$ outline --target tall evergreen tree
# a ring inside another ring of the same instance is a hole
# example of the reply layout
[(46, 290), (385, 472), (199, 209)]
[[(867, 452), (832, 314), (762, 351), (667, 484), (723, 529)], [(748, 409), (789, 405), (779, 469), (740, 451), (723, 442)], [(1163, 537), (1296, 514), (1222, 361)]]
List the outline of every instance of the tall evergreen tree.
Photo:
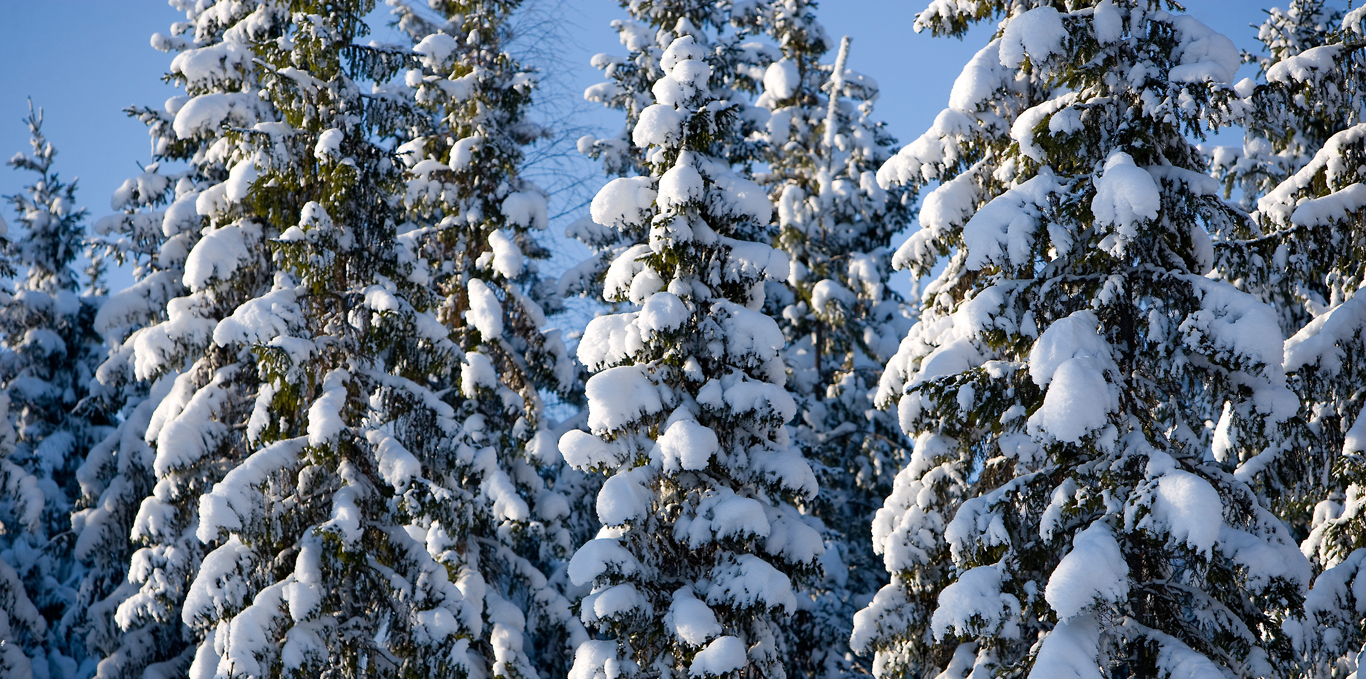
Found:
[[(582, 401), (581, 378), (557, 330), (546, 329), (546, 314), (562, 307), (551, 280), (543, 278), (539, 268), (552, 253), (542, 243), (548, 223), (546, 193), (522, 175), (527, 146), (551, 135), (529, 116), (539, 76), (506, 51), (521, 1), (436, 3), (433, 7), (445, 21), (424, 20), (421, 11), (399, 5), (399, 23), (413, 37), (424, 67), (405, 76), (431, 122), (399, 148), (407, 173), (404, 202), (410, 222), (403, 227), (412, 260), (430, 262), (422, 267), (439, 303), (435, 316), (453, 330), (452, 340), (463, 353), (459, 393), (447, 397), (461, 421), (474, 423), (458, 442), (480, 452), (478, 460), (456, 464), (458, 487), (478, 494), (471, 517), (445, 529), (465, 538), (468, 554), (445, 554), (450, 569), (476, 569), (488, 584), (485, 626), (476, 638), (485, 663), (501, 674), (558, 676), (567, 672), (575, 645), (586, 637), (564, 594), (563, 566), (582, 537), (573, 536), (570, 499), (546, 483), (564, 480), (553, 421), (542, 402), (542, 393), (572, 404)], [(526, 619), (520, 623), (500, 615), (511, 601)], [(437, 521), (441, 516), (422, 513), (421, 521)]]
[[(1366, 597), (1345, 586), (1359, 574), (1366, 551), (1361, 515), (1366, 474), (1359, 393), (1366, 375), (1356, 363), (1363, 352), (1361, 286), (1366, 188), (1358, 181), (1366, 167), (1366, 126), (1360, 118), (1366, 92), (1362, 60), (1366, 13), (1359, 9), (1343, 15), (1317, 2), (1294, 2), (1286, 12), (1273, 11), (1261, 34), (1271, 55), (1262, 63), (1265, 79), (1245, 100), (1249, 145), (1264, 137), (1273, 158), (1285, 158), (1282, 172), (1265, 171), (1262, 185), (1242, 184), (1257, 206), (1246, 229), (1221, 244), (1219, 273), (1278, 305), (1282, 323), (1294, 333), (1285, 345), (1285, 368), (1301, 402), (1300, 417), (1280, 442), (1281, 451), (1264, 475), (1265, 492), (1303, 540), (1301, 547), (1319, 574), (1306, 600), (1303, 619), (1287, 623), (1310, 676), (1342, 676), (1351, 671), (1366, 639), (1362, 613)], [(1254, 171), (1274, 163), (1250, 154), (1232, 169)], [(1220, 426), (1221, 437), (1236, 440), (1243, 432)]]
[[(8, 243), (9, 264), (18, 270), (14, 293), (0, 309), (0, 334), (4, 348), (4, 385), (17, 438), (4, 466), (5, 486), (10, 495), (0, 542), (0, 558), (22, 579), (29, 599), (42, 615), (48, 631), (44, 645), (29, 648), (36, 652), (34, 672), (72, 678), (85, 654), (85, 646), (68, 631), (83, 569), (72, 556), (74, 541), (69, 515), (81, 494), (76, 472), (88, 449), (105, 434), (101, 413), (86, 396), (101, 351), (92, 323), (100, 300), (81, 295), (81, 285), (73, 264), (81, 251), (86, 211), (76, 207), (75, 184), (63, 183), (53, 168), (56, 150), (42, 132), (43, 113), (29, 106), (30, 154), (16, 154), (8, 164), (38, 175), (25, 192), (8, 197), (23, 231)], [(10, 627), (19, 627), (20, 618), (15, 618)]]
[[(749, 100), (758, 90), (767, 66), (780, 57), (776, 49), (749, 39), (758, 16), (766, 10), (770, 2), (735, 5), (694, 0), (651, 0), (644, 2), (621, 2), (631, 18), (611, 22), (628, 54), (625, 58), (601, 52), (592, 59), (592, 66), (603, 71), (606, 80), (585, 89), (584, 98), (625, 113), (625, 124), (618, 134), (600, 140), (588, 135), (578, 140), (579, 151), (601, 160), (608, 175), (645, 178), (651, 171), (646, 152), (647, 144), (633, 137), (641, 112), (657, 100), (652, 90), (667, 73), (661, 66), (663, 53), (676, 38), (690, 36), (707, 51), (707, 59), (715, 69), (710, 83), (715, 97), (738, 105), (737, 124), (718, 132), (726, 135), (716, 140), (719, 154), (740, 166), (745, 175), (760, 149), (755, 136), (767, 113)], [(602, 298), (602, 281), (610, 264), (629, 246), (647, 239), (648, 232), (603, 226), (587, 216), (570, 225), (566, 234), (587, 244), (596, 253), (561, 277), (560, 292), (564, 295), (577, 294)]]
[(765, 311), (779, 323), (789, 344), (784, 354), (799, 412), (793, 423), (795, 440), (814, 462), (821, 493), (805, 510), (822, 521), (826, 530), (825, 580), (814, 588), (815, 603), (792, 618), (793, 648), (789, 669), (800, 676), (836, 676), (857, 673), (847, 646), (853, 615), (887, 579), (869, 539), (872, 514), (892, 489), (892, 481), (909, 446), (893, 415), (875, 408), (872, 401), (878, 377), (911, 324), (900, 296), (889, 288), (893, 236), (908, 224), (914, 192), (902, 186), (881, 189), (874, 173), (890, 156), (895, 140), (870, 116), (877, 84), (846, 67), (850, 42), (845, 38), (832, 64), (820, 64), (832, 46), (810, 3), (772, 3), (749, 16), (751, 32), (772, 35), (784, 57), (767, 67), (758, 104), (771, 111), (760, 156), (769, 170), (755, 176), (777, 208), (779, 231), (776, 243), (793, 261), (788, 281), (768, 283)]
[[(529, 234), (545, 226), (545, 196), (516, 176), (521, 144), (538, 136), (521, 115), (535, 80), (498, 48), (514, 3), (442, 4), (447, 23), (429, 25), (401, 10), (400, 24), (421, 39), (412, 50), (357, 45), (373, 3), (303, 4), (252, 41), (262, 92), (280, 112), (281, 121), (242, 140), (252, 149), (242, 201), (257, 210), (275, 271), (270, 289), (242, 302), (212, 329), (212, 345), (260, 381), (242, 433), (221, 438), (216, 456), (170, 458), (166, 469), (196, 470), (221, 459), (241, 460), (197, 500), (193, 538), (210, 547), (185, 596), (182, 618), (197, 638), (191, 676), (317, 673), (323, 676), (535, 676), (534, 662), (567, 656), (558, 628), (569, 609), (541, 570), (570, 547), (556, 522), (567, 514), (567, 501), (546, 488), (536, 466), (554, 451), (538, 389), (568, 389), (567, 360), (555, 334), (543, 335), (534, 260), (544, 255)], [(158, 460), (176, 450), (166, 432), (202, 432), (221, 416), (229, 373), (221, 367), (160, 430)], [(218, 262), (235, 249), (221, 246), (204, 252)]]
[(719, 154), (744, 106), (714, 96), (708, 82), (721, 68), (706, 61), (710, 50), (690, 34), (675, 39), (659, 57), (663, 75), (652, 88), (658, 102), (643, 110), (632, 134), (651, 166), (650, 176), (613, 179), (594, 199), (591, 212), (597, 225), (650, 235), (615, 258), (605, 280), (606, 300), (639, 305), (640, 310), (599, 317), (590, 323), (579, 346), (579, 359), (595, 373), (587, 383), (590, 433), (574, 430), (560, 439), (560, 450), (571, 465), (610, 473), (596, 501), (603, 531), (574, 555), (567, 572), (576, 584), (592, 583), (592, 591), (580, 603), (581, 620), (606, 638), (580, 644), (570, 677), (722, 675), (753, 672), (782, 677), (789, 658), (776, 618), (796, 611), (795, 585), (815, 574), (824, 549), (819, 535), (790, 503), (809, 501), (817, 491), (814, 473), (789, 440), (785, 424), (797, 412), (786, 389), (781, 328), (761, 312), (766, 281), (787, 278), (787, 256), (756, 239), (768, 239), (772, 209), (761, 187), (733, 174), (730, 161)]
[[(1310, 570), (1283, 523), (1265, 507), (1251, 485), (1274, 454), (1279, 429), (1298, 406), (1281, 369), (1281, 342), (1274, 310), (1230, 285), (1204, 277), (1214, 262), (1209, 231), (1224, 233), (1239, 214), (1222, 200), (1189, 138), (1229, 119), (1238, 54), (1231, 42), (1190, 17), (1168, 14), (1158, 2), (1101, 0), (1061, 12), (1049, 3), (986, 2), (970, 7), (939, 3), (917, 20), (934, 31), (960, 34), (984, 16), (1002, 17), (1001, 29), (959, 80), (938, 136), (909, 147), (883, 173), (889, 181), (970, 160), (971, 166), (942, 174), (921, 215), (926, 235), (905, 253), (923, 269), (936, 253), (957, 252), (929, 289), (922, 314), (884, 375), (882, 397), (897, 403), (901, 424), (917, 446), (874, 524), (875, 540), (894, 579), (855, 622), (854, 647), (878, 651), (874, 671), (881, 676), (916, 676), (940, 668), (956, 678), (973, 671), (996, 676), (1284, 676), (1294, 674), (1293, 648), (1281, 624), (1305, 594)], [(994, 125), (1009, 126), (1009, 143), (989, 145), (975, 158), (958, 155), (964, 130), (995, 112), (991, 100), (1020, 87), (1030, 91), (1029, 108)], [(1203, 423), (1214, 419), (1242, 434), (1234, 442)]]

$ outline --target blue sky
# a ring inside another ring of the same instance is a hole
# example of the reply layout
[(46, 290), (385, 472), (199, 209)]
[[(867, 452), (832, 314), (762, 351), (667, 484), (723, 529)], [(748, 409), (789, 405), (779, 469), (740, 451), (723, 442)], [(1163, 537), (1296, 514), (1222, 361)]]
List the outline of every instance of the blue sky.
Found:
[[(11, 0), (0, 5), (0, 158), (28, 149), (27, 132), (22, 123), (29, 96), (46, 111), (45, 133), (58, 149), (58, 170), (63, 178), (80, 177), (79, 203), (89, 208), (94, 219), (109, 213), (109, 195), (142, 164), (152, 162), (146, 129), (121, 111), (131, 105), (159, 106), (177, 91), (160, 80), (173, 56), (150, 48), (151, 33), (165, 32), (184, 17), (161, 0)], [(910, 26), (926, 0), (824, 0), (818, 13), (832, 38), (847, 34), (853, 38), (850, 67), (875, 78), (883, 90), (875, 111), (903, 144), (918, 136), (945, 105), (952, 82), (971, 55), (985, 43), (987, 30), (979, 29), (963, 41), (916, 34)], [(574, 124), (605, 131), (622, 124), (617, 113), (578, 103), (578, 92), (599, 79), (587, 60), (597, 52), (625, 54), (608, 22), (626, 15), (614, 0), (531, 0), (546, 7), (566, 40), (554, 54), (560, 64), (542, 69), (557, 88), (559, 105), (579, 108)], [(1188, 12), (1232, 38), (1241, 48), (1256, 48), (1255, 31), (1249, 24), (1260, 23), (1264, 7), (1285, 2), (1263, 3), (1256, 0), (1189, 0)], [(0, 169), (0, 196), (16, 193), (29, 178), (6, 167)], [(13, 225), (13, 215), (7, 204), (0, 213)], [(385, 41), (389, 31), (380, 26), (374, 37)]]

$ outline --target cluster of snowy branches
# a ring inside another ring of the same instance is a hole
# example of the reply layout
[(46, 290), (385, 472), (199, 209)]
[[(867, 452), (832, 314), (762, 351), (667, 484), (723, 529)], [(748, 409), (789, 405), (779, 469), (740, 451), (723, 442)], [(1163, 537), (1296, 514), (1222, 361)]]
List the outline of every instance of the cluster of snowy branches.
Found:
[[(1305, 0), (1269, 12), (1253, 56), (1164, 0), (933, 0), (913, 28), (956, 37), (983, 23), (995, 31), (964, 69), (931, 129), (901, 149), (873, 114), (877, 84), (851, 68), (851, 39), (831, 40), (809, 0), (628, 0), (615, 27), (625, 54), (593, 57), (604, 77), (584, 98), (625, 114), (619, 134), (577, 141), (611, 178), (567, 231), (594, 254), (551, 277), (550, 192), (533, 183), (531, 157), (553, 132), (532, 119), (540, 77), (511, 50), (520, 0), (387, 0), (403, 45), (366, 40), (375, 0), (170, 0), (187, 19), (152, 37), (182, 95), (129, 113), (148, 125), (157, 161), (123, 184), (91, 231), (32, 111), (32, 149), (9, 162), (36, 177), (12, 202), (19, 228), (0, 227), (0, 575), (0, 679), (312, 677), (449, 677), (522, 679), (1116, 677), (1355, 677), (1366, 660), (1366, 301), (1354, 297), (1366, 281), (1366, 12)], [(583, 328), (561, 328), (566, 297), (593, 299), (601, 313)], [(102, 287), (108, 266), (131, 269), (133, 284), (112, 294)], [(1200, 143), (1225, 126), (1245, 131), (1241, 148)], [(889, 283), (898, 269), (917, 281), (906, 298)], [(1256, 62), (1257, 76), (1233, 82), (1242, 62)]]

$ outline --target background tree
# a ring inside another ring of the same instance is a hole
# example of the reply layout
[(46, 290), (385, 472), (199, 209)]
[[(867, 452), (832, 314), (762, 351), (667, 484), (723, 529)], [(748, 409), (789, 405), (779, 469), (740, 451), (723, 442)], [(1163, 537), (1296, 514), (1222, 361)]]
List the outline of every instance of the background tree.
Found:
[[(894, 415), (877, 409), (872, 402), (877, 378), (911, 324), (900, 296), (889, 288), (893, 236), (908, 224), (915, 192), (899, 185), (885, 191), (876, 183), (875, 170), (890, 158), (895, 141), (870, 114), (878, 92), (874, 81), (847, 68), (849, 38), (844, 39), (836, 55), (811, 3), (771, 3), (746, 16), (749, 32), (771, 35), (784, 56), (767, 67), (757, 104), (771, 111), (759, 156), (769, 170), (755, 175), (776, 207), (779, 227), (776, 243), (793, 260), (788, 281), (768, 283), (764, 310), (779, 323), (788, 344), (784, 354), (799, 412), (793, 423), (795, 440), (813, 461), (821, 492), (804, 510), (825, 524), (825, 580), (814, 588), (815, 606), (801, 611), (792, 619), (791, 672), (805, 676), (852, 674), (858, 672), (844, 643), (850, 636), (853, 615), (887, 579), (869, 540), (872, 515), (892, 489), (892, 479), (911, 445), (901, 432)], [(819, 62), (834, 55), (833, 65)]]
[[(8, 263), (17, 275), (14, 292), (0, 309), (0, 334), (4, 348), (4, 377), (15, 438), (4, 469), (5, 485), (11, 495), (0, 543), (0, 557), (24, 583), (27, 596), (43, 617), (48, 635), (31, 626), (43, 644), (30, 647), (40, 677), (50, 667), (55, 676), (73, 676), (85, 653), (84, 643), (69, 632), (82, 568), (72, 556), (74, 541), (69, 515), (81, 493), (76, 471), (87, 450), (106, 433), (104, 414), (88, 399), (88, 386), (102, 351), (92, 324), (101, 299), (82, 295), (81, 284), (73, 265), (82, 249), (86, 211), (76, 207), (76, 183), (63, 183), (53, 168), (56, 150), (42, 132), (43, 114), (31, 105), (27, 123), (31, 137), (31, 154), (15, 154), (8, 165), (38, 175), (24, 193), (7, 197), (18, 216), (22, 233), (8, 243)], [(23, 618), (15, 615), (10, 628), (20, 627)], [(23, 592), (11, 592), (11, 596), (22, 600)]]
[(570, 677), (729, 675), (738, 671), (782, 677), (790, 655), (775, 619), (796, 610), (795, 587), (816, 573), (823, 550), (820, 537), (790, 503), (810, 500), (817, 493), (815, 475), (789, 439), (785, 425), (797, 408), (784, 387), (783, 336), (776, 323), (761, 313), (766, 280), (786, 279), (787, 256), (755, 239), (767, 238), (772, 209), (761, 187), (735, 175), (721, 149), (744, 107), (713, 95), (708, 84), (720, 66), (707, 61), (709, 50), (691, 34), (676, 38), (659, 58), (664, 73), (653, 89), (659, 102), (643, 110), (632, 134), (650, 162), (651, 176), (613, 179), (594, 199), (592, 211), (596, 224), (649, 235), (614, 260), (605, 282), (607, 300), (639, 305), (639, 311), (603, 316), (591, 321), (579, 346), (579, 359), (596, 374), (587, 381), (590, 433), (574, 430), (561, 437), (560, 450), (571, 465), (610, 473), (596, 501), (603, 532), (576, 552), (568, 570), (575, 584), (593, 583), (592, 591), (580, 603), (581, 620), (607, 638), (584, 642), (577, 650)]

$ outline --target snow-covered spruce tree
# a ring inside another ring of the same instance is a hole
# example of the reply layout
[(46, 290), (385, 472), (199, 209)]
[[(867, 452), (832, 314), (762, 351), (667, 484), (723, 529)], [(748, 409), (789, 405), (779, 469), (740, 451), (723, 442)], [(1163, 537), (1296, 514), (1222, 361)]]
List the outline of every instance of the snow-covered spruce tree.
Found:
[(753, 16), (755, 32), (767, 32), (781, 47), (784, 58), (768, 67), (758, 104), (772, 111), (761, 156), (770, 170), (755, 177), (776, 204), (780, 229), (776, 243), (793, 261), (788, 281), (768, 283), (765, 311), (779, 322), (789, 346), (784, 354), (799, 412), (793, 424), (795, 440), (814, 462), (821, 493), (806, 509), (824, 523), (826, 543), (825, 580), (813, 588), (815, 603), (792, 617), (793, 649), (790, 671), (803, 677), (853, 673), (848, 646), (853, 615), (887, 579), (868, 537), (873, 513), (891, 491), (893, 478), (910, 446), (893, 414), (875, 408), (872, 399), (879, 375), (911, 324), (900, 297), (888, 287), (892, 237), (909, 223), (914, 192), (903, 186), (881, 189), (874, 173), (890, 156), (895, 140), (869, 116), (878, 91), (872, 80), (845, 68), (850, 41), (845, 38), (832, 65), (819, 63), (832, 46), (809, 3), (775, 3)]
[(754, 672), (781, 678), (790, 659), (775, 617), (795, 612), (795, 585), (816, 574), (823, 549), (820, 536), (790, 504), (816, 495), (816, 476), (789, 439), (784, 425), (797, 412), (795, 402), (783, 387), (782, 330), (762, 312), (765, 281), (787, 278), (787, 256), (754, 238), (768, 236), (772, 208), (760, 187), (733, 174), (726, 160), (715, 155), (741, 107), (711, 96), (707, 82), (714, 69), (694, 36), (682, 36), (667, 47), (659, 62), (665, 74), (654, 88), (659, 102), (643, 111), (632, 135), (647, 151), (651, 175), (612, 180), (592, 201), (596, 223), (650, 234), (614, 260), (606, 280), (607, 300), (637, 304), (640, 310), (594, 318), (579, 345), (579, 360), (597, 373), (587, 381), (589, 433), (575, 430), (560, 438), (560, 451), (574, 467), (610, 472), (596, 502), (603, 531), (575, 554), (568, 567), (571, 580), (594, 585), (580, 604), (581, 619), (603, 637), (579, 645), (570, 677), (733, 675)]
[(165, 110), (145, 108), (130, 111), (149, 126), (157, 161), (185, 161), (187, 170), (166, 176), (154, 165), (116, 192), (112, 207), (125, 211), (98, 224), (117, 257), (135, 264), (135, 284), (110, 298), (96, 322), (113, 350), (98, 374), (103, 397), (124, 413), (119, 430), (93, 449), (80, 473), (87, 507), (74, 517), (78, 556), (90, 566), (81, 594), (90, 602), (84, 637), (93, 655), (99, 656), (98, 677), (182, 676), (191, 663), (194, 640), (180, 618), (184, 598), (205, 551), (194, 535), (196, 500), (241, 457), (229, 444), (241, 436), (241, 424), (252, 405), (258, 381), (255, 371), (212, 343), (214, 326), (244, 300), (271, 288), (270, 254), (260, 247), (266, 215), (276, 206), (249, 202), (246, 195), (271, 137), (283, 134), (272, 106), (262, 98), (253, 42), (274, 38), (287, 13), (271, 3), (177, 3), (189, 20), (173, 27), (174, 36), (154, 35), (153, 46), (180, 53), (171, 63), (170, 78), (186, 92), (167, 101)]
[[(112, 198), (113, 207), (124, 211), (97, 221), (94, 260), (119, 262), (132, 267), (134, 283), (105, 299), (93, 322), (109, 350), (90, 384), (90, 398), (107, 413), (117, 414), (117, 428), (92, 447), (76, 473), (82, 495), (71, 517), (71, 528), (76, 537), (73, 556), (81, 562), (84, 571), (68, 626), (86, 647), (87, 662), (98, 663), (96, 674), (101, 677), (140, 677), (148, 665), (173, 656), (182, 645), (179, 624), (146, 619), (118, 621), (117, 608), (139, 588), (128, 580), (131, 558), (138, 545), (130, 539), (133, 520), (140, 504), (152, 492), (154, 451), (143, 438), (153, 411), (172, 384), (174, 374), (159, 378), (154, 386), (136, 378), (137, 343), (145, 330), (166, 319), (167, 301), (182, 292), (183, 245), (171, 244), (163, 257), (163, 226), (168, 222), (180, 229), (187, 203), (171, 202), (178, 193), (193, 206), (192, 172), (161, 175), (157, 162), (135, 177), (128, 179)], [(142, 109), (129, 111), (147, 123), (163, 158), (182, 159), (166, 152), (172, 117), (163, 111)], [(92, 673), (82, 666), (81, 675)]]
[(1313, 143), (1296, 171), (1259, 198), (1253, 216), (1255, 233), (1245, 240), (1232, 240), (1226, 245), (1231, 265), (1221, 274), (1239, 280), (1275, 301), (1297, 332), (1285, 343), (1285, 370), (1301, 400), (1300, 425), (1288, 435), (1287, 450), (1269, 469), (1276, 483), (1267, 489), (1279, 502), (1280, 513), (1301, 534), (1308, 533), (1300, 548), (1321, 572), (1306, 600), (1304, 621), (1289, 626), (1313, 676), (1343, 676), (1357, 668), (1366, 635), (1366, 595), (1348, 586), (1358, 575), (1365, 557), (1366, 463), (1366, 440), (1359, 395), (1366, 373), (1358, 364), (1366, 350), (1361, 331), (1366, 323), (1366, 302), (1359, 295), (1364, 275), (1361, 257), (1366, 256), (1366, 187), (1359, 181), (1366, 168), (1366, 123), (1361, 122), (1360, 109), (1366, 90), (1362, 67), (1366, 11), (1354, 10), (1345, 15), (1341, 30), (1319, 30), (1320, 47), (1281, 57), (1267, 69), (1269, 83), (1258, 88), (1250, 103), (1275, 97), (1292, 101), (1307, 143)]
[[(99, 300), (81, 294), (81, 284), (72, 265), (82, 249), (86, 211), (75, 206), (75, 184), (62, 182), (53, 167), (56, 151), (42, 132), (43, 113), (29, 106), (30, 154), (17, 153), (7, 164), (37, 175), (24, 192), (8, 197), (21, 229), (8, 243), (8, 265), (16, 268), (15, 291), (0, 308), (0, 341), (4, 348), (4, 384), (17, 441), (13, 450), (0, 465), (8, 498), (0, 544), (0, 558), (23, 580), (29, 600), (41, 612), (49, 632), (34, 661), (44, 667), (35, 671), (41, 676), (49, 664), (57, 676), (73, 676), (85, 652), (84, 643), (65, 628), (75, 602), (82, 569), (73, 555), (74, 538), (69, 516), (81, 493), (75, 472), (90, 446), (106, 434), (101, 410), (88, 398), (88, 387), (102, 352), (93, 323)], [(18, 619), (11, 621), (11, 629), (21, 626)]]
[[(419, 42), (426, 74), (407, 50), (357, 46), (371, 2), (302, 5), (250, 46), (262, 67), (260, 87), (283, 119), (263, 135), (250, 135), (254, 176), (242, 201), (259, 209), (277, 270), (270, 291), (243, 302), (211, 331), (213, 344), (262, 381), (241, 428), (215, 444), (219, 458), (242, 460), (197, 501), (193, 539), (212, 547), (195, 574), (181, 616), (197, 637), (190, 676), (306, 674), (356, 676), (535, 675), (522, 641), (527, 619), (520, 606), (532, 597), (553, 613), (557, 601), (525, 553), (539, 555), (538, 537), (557, 538), (535, 517), (564, 515), (566, 502), (545, 490), (525, 450), (508, 451), (539, 431), (523, 408), (539, 406), (534, 385), (502, 386), (490, 357), (527, 360), (529, 338), (519, 335), (530, 304), (503, 314), (496, 294), (479, 279), (456, 291), (460, 274), (425, 255), (448, 256), (442, 246), (490, 252), (491, 266), (511, 266), (512, 249), (457, 238), (519, 221), (525, 230), (539, 217), (535, 195), (507, 201), (516, 186), (505, 187), (499, 214), (488, 212), (475, 231), (466, 212), (427, 226), (404, 219), (434, 216), (435, 207), (403, 202), (445, 165), (428, 156), (407, 172), (402, 161), (416, 149), (402, 144), (425, 132), (444, 137), (418, 149), (451, 152), (453, 135), (485, 113), (497, 123), (493, 96), (465, 100), (477, 84), (449, 60), (458, 42), (444, 31)], [(196, 433), (222, 405), (221, 368), (173, 421)], [(447, 28), (473, 43), (499, 35), (502, 5), (481, 5)], [(468, 105), (439, 124), (411, 98), (410, 77), (437, 110), (439, 94)], [(455, 322), (464, 310), (476, 328), (454, 334), (438, 317)], [(509, 67), (483, 85), (523, 85)], [(502, 157), (481, 160), (516, 184)], [(443, 284), (455, 298), (444, 312)], [(469, 57), (501, 61), (493, 52)], [(484, 153), (465, 142), (464, 153)]]
[[(1294, 674), (1293, 650), (1280, 625), (1308, 588), (1309, 568), (1281, 521), (1266, 509), (1249, 484), (1278, 449), (1268, 444), (1297, 407), (1281, 370), (1281, 342), (1274, 311), (1231, 285), (1204, 277), (1214, 258), (1208, 230), (1218, 230), (1238, 213), (1221, 201), (1189, 136), (1226, 121), (1233, 95), (1226, 85), (1240, 62), (1231, 42), (1188, 16), (1170, 15), (1155, 2), (1105, 0), (1063, 13), (1047, 3), (979, 3), (973, 9), (937, 2), (919, 21), (956, 34), (984, 15), (1004, 17), (996, 39), (975, 58), (954, 92), (959, 104), (981, 102), (1024, 78), (1050, 95), (1009, 121), (1011, 143), (941, 181), (921, 212), (928, 234), (905, 254), (912, 258), (957, 250), (942, 275), (928, 287), (923, 313), (884, 375), (881, 397), (897, 403), (901, 424), (917, 445), (874, 524), (875, 543), (894, 579), (856, 619), (853, 647), (877, 651), (874, 672), (881, 676), (967, 675), (1054, 677), (1281, 676)], [(925, 166), (919, 141), (883, 175), (890, 182)], [(997, 196), (977, 193), (985, 174), (1006, 185)], [(1237, 441), (1217, 435), (1235, 427)]]
[[(550, 135), (528, 115), (538, 78), (505, 50), (520, 1), (438, 3), (433, 6), (447, 23), (424, 20), (421, 11), (398, 4), (399, 24), (412, 36), (424, 67), (404, 76), (431, 122), (398, 149), (408, 173), (404, 201), (412, 223), (404, 226), (405, 257), (432, 263), (421, 267), (441, 301), (436, 317), (451, 328), (464, 365), (459, 392), (447, 396), (459, 421), (469, 423), (457, 443), (479, 452), (476, 459), (460, 461), (451, 472), (457, 488), (477, 492), (471, 516), (445, 529), (464, 543), (464, 554), (447, 553), (441, 558), (454, 573), (466, 568), (479, 572), (487, 584), (485, 624), (472, 632), (483, 662), (503, 674), (562, 676), (568, 671), (574, 649), (586, 636), (563, 593), (563, 567), (575, 546), (592, 535), (573, 536), (568, 528), (571, 500), (548, 488), (542, 477), (558, 480), (561, 467), (554, 422), (547, 413), (540, 393), (556, 394), (564, 402), (582, 401), (582, 382), (557, 330), (547, 330), (545, 313), (560, 306), (552, 281), (541, 278), (538, 266), (552, 254), (540, 241), (548, 224), (546, 194), (521, 175), (526, 146)], [(512, 604), (523, 618), (503, 612)], [(430, 514), (422, 519), (430, 524), (442, 517)]]
[[(754, 16), (765, 11), (769, 2), (745, 3), (740, 8), (704, 0), (646, 0), (623, 3), (631, 18), (611, 22), (628, 54), (625, 58), (604, 53), (593, 56), (592, 66), (603, 71), (606, 81), (587, 87), (583, 97), (625, 114), (624, 126), (617, 135), (599, 140), (587, 135), (578, 141), (578, 151), (601, 160), (608, 175), (644, 177), (652, 172), (645, 151), (647, 145), (632, 137), (642, 111), (657, 100), (652, 90), (666, 73), (661, 65), (663, 52), (678, 37), (692, 36), (715, 69), (710, 82), (714, 98), (738, 105), (737, 123), (722, 132), (726, 135), (716, 140), (719, 153), (746, 172), (759, 151), (756, 134), (767, 113), (750, 101), (757, 92), (768, 65), (780, 57), (775, 49), (755, 40), (743, 27), (756, 23)], [(595, 254), (569, 271), (561, 279), (559, 291), (564, 296), (576, 294), (600, 298), (606, 269), (625, 249), (648, 238), (648, 226), (636, 231), (602, 226), (587, 216), (569, 225), (566, 234), (592, 247)]]

